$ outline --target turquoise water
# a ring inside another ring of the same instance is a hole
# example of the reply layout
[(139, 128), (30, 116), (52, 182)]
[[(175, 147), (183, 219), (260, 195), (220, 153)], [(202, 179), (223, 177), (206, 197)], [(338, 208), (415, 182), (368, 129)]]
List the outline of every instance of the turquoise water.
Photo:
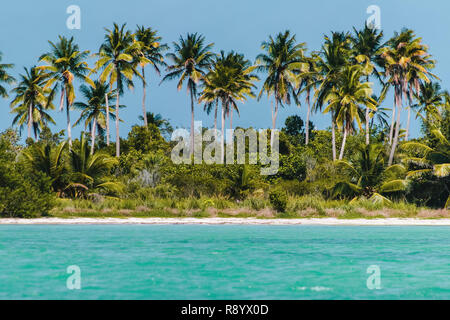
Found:
[[(450, 227), (343, 227), (309, 226), (204, 226), (184, 225), (162, 226), (0, 226), (0, 299), (401, 299), (450, 299)], [(66, 284), (67, 266), (78, 265), (81, 271), (81, 290), (68, 290)], [(367, 268), (372, 265), (380, 266), (381, 290), (369, 290), (366, 283), (368, 277)]]

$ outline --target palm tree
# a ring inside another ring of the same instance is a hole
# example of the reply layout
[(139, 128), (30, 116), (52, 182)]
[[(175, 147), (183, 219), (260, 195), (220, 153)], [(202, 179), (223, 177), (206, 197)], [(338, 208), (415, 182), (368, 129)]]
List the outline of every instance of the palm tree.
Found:
[(167, 57), (172, 60), (172, 64), (167, 67), (167, 73), (164, 77), (161, 82), (174, 79), (178, 79), (177, 89), (181, 90), (184, 82), (186, 83), (188, 92), (189, 92), (191, 101), (191, 107), (190, 152), (193, 153), (194, 149), (194, 105), (197, 95), (197, 84), (204, 78), (206, 70), (208, 69), (214, 56), (214, 54), (210, 51), (213, 47), (213, 43), (206, 45), (204, 36), (194, 33), (188, 33), (184, 39), (181, 35), (178, 43), (173, 42), (174, 52), (168, 53)]
[(422, 53), (420, 50), (412, 55), (410, 64), (409, 65), (407, 75), (406, 74), (408, 85), (408, 113), (406, 131), (405, 136), (405, 140), (408, 141), (411, 116), (411, 107), (415, 96), (420, 94), (420, 90), (423, 84), (431, 83), (429, 77), (435, 78), (439, 80), (440, 79), (429, 71), (429, 70), (435, 67), (435, 62), (427, 52), (428, 47), (424, 45), (421, 45)]
[(88, 194), (91, 194), (101, 190), (108, 192), (114, 192), (122, 190), (122, 186), (119, 182), (111, 181), (108, 176), (112, 167), (117, 164), (118, 160), (103, 153), (99, 152), (92, 155), (90, 152), (88, 144), (83, 134), (81, 134), (80, 143), (78, 147), (70, 151), (69, 163), (71, 172), (71, 181), (66, 189), (72, 191), (73, 196), (85, 198)]
[(222, 163), (224, 160), (224, 143), (225, 115), (230, 114), (233, 109), (239, 113), (238, 102), (244, 102), (248, 96), (253, 97), (255, 96), (252, 90), (255, 86), (254, 82), (259, 79), (252, 73), (256, 68), (256, 66), (252, 66), (250, 61), (246, 60), (243, 55), (232, 51), (226, 55), (222, 50), (221, 53), (215, 60), (211, 69), (204, 79), (202, 94), (199, 99), (199, 102), (203, 102), (208, 106), (217, 105), (220, 101), (222, 105), (221, 119), (222, 121), (221, 149), (222, 147)]
[(383, 132), (390, 127), (387, 119), (389, 118), (387, 111), (389, 111), (392, 109), (382, 107), (380, 106), (384, 103), (389, 87), (390, 86), (386, 84), (381, 91), (380, 95), (378, 96), (374, 94), (371, 96), (372, 100), (376, 102), (375, 106), (377, 106), (375, 110), (370, 110), (369, 117), (370, 119), (369, 130), (372, 130), (374, 123), (377, 122), (378, 127), (382, 129)]
[(300, 71), (299, 77), (300, 81), (298, 94), (299, 94), (305, 91), (306, 95), (305, 99), (307, 104), (307, 114), (305, 127), (306, 133), (305, 140), (305, 144), (308, 145), (309, 143), (309, 126), (311, 111), (311, 92), (312, 88), (316, 93), (317, 86), (321, 79), (321, 73), (318, 65), (319, 59), (317, 54), (314, 53), (310, 56), (303, 58), (303, 63), (304, 67)]
[(350, 162), (341, 160), (335, 163), (342, 173), (348, 172), (349, 179), (343, 180), (336, 183), (332, 190), (333, 197), (350, 197), (356, 200), (362, 197), (366, 198), (375, 203), (388, 203), (391, 201), (381, 194), (396, 192), (405, 190), (408, 182), (405, 178), (406, 169), (400, 165), (396, 165), (386, 168), (384, 159), (385, 153), (382, 145), (374, 144), (369, 145), (363, 145), (358, 147), (356, 156), (354, 160)]
[[(438, 140), (438, 144), (434, 149), (423, 143), (417, 142), (408, 142), (402, 145), (402, 149), (408, 150), (419, 154), (415, 157), (407, 156), (403, 158), (403, 162), (414, 165), (412, 169), (408, 171), (408, 177), (413, 177), (425, 174), (430, 174), (441, 180), (443, 189), (449, 194), (450, 190), (448, 189), (450, 172), (450, 142), (445, 137), (439, 129), (432, 129), (431, 134)], [(450, 205), (450, 196), (448, 196), (445, 206), (447, 209)]]
[(157, 31), (150, 28), (146, 28), (143, 26), (138, 26), (135, 34), (136, 40), (140, 43), (140, 47), (138, 51), (138, 55), (146, 59), (144, 60), (141, 59), (142, 80), (143, 88), (143, 95), (142, 108), (143, 114), (144, 124), (147, 128), (148, 123), (147, 119), (146, 102), (146, 90), (147, 84), (145, 74), (145, 65), (150, 64), (159, 76), (160, 74), (159, 66), (165, 66), (166, 64), (163, 57), (163, 52), (167, 50), (169, 46), (160, 43), (162, 38), (157, 35)]
[[(321, 110), (324, 105), (329, 102), (325, 99), (336, 85), (344, 68), (349, 65), (351, 54), (351, 45), (350, 36), (348, 33), (338, 32), (333, 32), (331, 37), (325, 35), (325, 42), (323, 45), (319, 55), (319, 67), (322, 74), (320, 82), (320, 85), (315, 94), (314, 110)], [(333, 160), (336, 160), (336, 147), (335, 124), (336, 118), (334, 110), (331, 111), (332, 150)]]
[(64, 179), (64, 175), (67, 171), (66, 165), (64, 161), (64, 152), (68, 143), (64, 141), (54, 148), (49, 144), (34, 144), (27, 149), (23, 151), (23, 155), (28, 163), (34, 170), (45, 173), (51, 180), (53, 190), (60, 196), (63, 192), (66, 186)]
[[(155, 114), (151, 112), (146, 112), (146, 116), (148, 123), (147, 125), (153, 125), (157, 127), (160, 131), (161, 133), (170, 135), (173, 131), (173, 128), (170, 123), (169, 120), (163, 118), (161, 114)], [(139, 116), (139, 120), (144, 121), (144, 117), (143, 116)]]
[(262, 42), (261, 48), (266, 52), (258, 55), (255, 62), (258, 66), (258, 70), (267, 73), (267, 77), (259, 94), (258, 101), (264, 92), (269, 97), (274, 94), (275, 106), (275, 111), (272, 116), (272, 122), (271, 145), (272, 147), (279, 105), (283, 106), (285, 104), (290, 105), (292, 98), (298, 105), (299, 103), (297, 98), (296, 89), (298, 86), (298, 79), (296, 75), (301, 68), (304, 56), (305, 44), (296, 42), (295, 35), (291, 35), (290, 31), (287, 30), (283, 33), (278, 33), (275, 38), (269, 35), (269, 40)]
[(103, 84), (98, 81), (94, 81), (94, 87), (83, 85), (79, 88), (86, 102), (74, 102), (74, 107), (82, 111), (81, 112), (80, 116), (74, 125), (78, 125), (81, 121), (85, 121), (85, 129), (89, 126), (91, 127), (91, 154), (94, 154), (96, 131), (98, 127), (102, 129), (105, 128), (107, 116), (115, 119), (113, 111), (107, 111), (111, 113), (107, 115), (106, 106), (106, 97), (113, 102), (116, 94), (115, 90), (111, 90), (107, 84)]
[(55, 124), (54, 120), (51, 117), (46, 111), (48, 109), (55, 109), (52, 103), (53, 97), (52, 91), (48, 88), (44, 88), (47, 80), (44, 72), (35, 67), (28, 69), (24, 68), (25, 74), (20, 74), (20, 82), (12, 91), (16, 95), (10, 105), (12, 112), (16, 114), (15, 118), (13, 120), (13, 125), (20, 124), (20, 131), (26, 123), (28, 128), (28, 133), (27, 137), (31, 139), (31, 131), (33, 129), (36, 140), (41, 127), (42, 127), (49, 122)]
[[(378, 76), (378, 72), (375, 66), (380, 66), (382, 62), (379, 51), (383, 44), (382, 45), (383, 32), (379, 31), (375, 28), (371, 28), (366, 23), (364, 29), (360, 30), (353, 28), (354, 32), (352, 39), (353, 49), (356, 61), (362, 63), (365, 68), (366, 80), (368, 83), (370, 75), (374, 74)], [(370, 144), (370, 127), (369, 123), (370, 117), (370, 109), (366, 107), (365, 114), (366, 145)]]
[(67, 39), (67, 38), (59, 35), (59, 41), (55, 44), (49, 40), (51, 51), (42, 55), (39, 60), (49, 65), (37, 67), (46, 71), (48, 79), (45, 88), (53, 86), (53, 93), (61, 89), (60, 108), (62, 112), (65, 98), (66, 106), (67, 128), (67, 133), (69, 144), (69, 149), (72, 145), (71, 127), (70, 114), (70, 109), (75, 99), (75, 92), (73, 82), (75, 77), (93, 86), (93, 82), (86, 75), (90, 70), (85, 60), (88, 57), (89, 51), (80, 51), (79, 46), (74, 43), (74, 38)]
[(329, 101), (329, 104), (323, 113), (327, 113), (333, 111), (335, 115), (335, 119), (338, 127), (343, 127), (344, 135), (343, 134), (342, 146), (340, 151), (339, 160), (342, 160), (344, 154), (346, 139), (348, 134), (351, 133), (353, 121), (355, 120), (361, 130), (361, 112), (360, 105), (364, 105), (368, 108), (374, 110), (376, 107), (376, 102), (371, 99), (372, 92), (371, 83), (367, 82), (361, 83), (360, 80), (363, 74), (362, 66), (354, 65), (345, 68), (336, 84), (325, 98), (325, 101)]
[(105, 83), (109, 77), (109, 87), (112, 88), (116, 83), (116, 104), (115, 113), (116, 135), (116, 157), (120, 157), (120, 140), (119, 125), (120, 119), (119, 115), (120, 101), (120, 96), (124, 91), (124, 83), (129, 88), (135, 87), (132, 81), (134, 76), (142, 77), (136, 69), (135, 58), (140, 47), (139, 42), (134, 41), (134, 36), (129, 30), (125, 30), (126, 24), (120, 26), (114, 22), (112, 30), (105, 28), (106, 32), (104, 42), (101, 46), (97, 55), (98, 59), (95, 65), (95, 70), (103, 69), (99, 78), (101, 83)]
[[(427, 122), (433, 125), (436, 121), (441, 119), (440, 110), (445, 107), (445, 98), (447, 93), (441, 89), (440, 83), (436, 82), (431, 82), (422, 84), (420, 89), (419, 94), (415, 93), (416, 104), (410, 107), (417, 110), (417, 117), (421, 117), (425, 123)], [(422, 115), (425, 113), (425, 116)]]
[[(10, 84), (14, 83), (15, 78), (10, 75), (7, 73), (7, 69), (11, 69), (15, 66), (12, 64), (4, 64), (0, 63), (0, 95), (2, 97), (7, 99), (8, 95), (6, 88), (1, 85), (1, 83)], [(2, 54), (0, 51), (0, 62), (2, 61)]]
[[(380, 50), (381, 56), (384, 60), (384, 74), (389, 80), (389, 82), (394, 89), (394, 107), (389, 140), (391, 145), (391, 151), (389, 157), (389, 165), (392, 165), (396, 148), (398, 144), (400, 128), (400, 119), (403, 97), (408, 95), (408, 89), (410, 89), (410, 95), (412, 97), (411, 82), (416, 86), (419, 80), (413, 80), (413, 74), (417, 74), (424, 78), (427, 83), (429, 81), (427, 76), (428, 72), (422, 64), (426, 65), (429, 61), (429, 57), (426, 52), (426, 48), (421, 43), (421, 38), (416, 38), (412, 30), (404, 29), (400, 34), (396, 33), (393, 38), (388, 41), (388, 47), (385, 47)], [(394, 127), (394, 122), (396, 112), (395, 130), (395, 134), (393, 137)]]

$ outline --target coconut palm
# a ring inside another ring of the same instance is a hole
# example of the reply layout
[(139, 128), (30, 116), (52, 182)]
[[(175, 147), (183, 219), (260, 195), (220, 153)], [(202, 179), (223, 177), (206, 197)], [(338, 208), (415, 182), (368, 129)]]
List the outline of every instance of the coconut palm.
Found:
[(415, 109), (417, 114), (416, 118), (421, 117), (424, 122), (427, 122), (432, 125), (439, 121), (441, 117), (441, 110), (445, 108), (447, 92), (442, 90), (440, 84), (437, 82), (431, 82), (422, 84), (420, 89), (419, 94), (415, 93), (416, 104), (411, 106), (411, 108)]
[[(375, 28), (371, 28), (366, 23), (365, 26), (362, 30), (353, 29), (355, 34), (351, 37), (354, 54), (356, 61), (363, 64), (365, 68), (366, 80), (368, 83), (370, 75), (376, 75), (380, 77), (376, 68), (382, 64), (382, 60), (380, 56), (379, 51), (383, 45), (382, 43), (383, 31), (379, 31)], [(370, 117), (370, 109), (366, 107), (365, 114), (365, 124), (366, 144), (370, 144), (370, 127), (369, 123)]]
[(73, 36), (69, 39), (59, 35), (59, 40), (56, 44), (50, 41), (51, 51), (44, 54), (38, 59), (48, 64), (45, 66), (37, 67), (47, 72), (48, 79), (45, 88), (53, 87), (53, 92), (61, 90), (60, 107), (60, 111), (63, 111), (64, 99), (66, 104), (67, 130), (67, 135), (70, 149), (72, 144), (70, 110), (75, 99), (75, 93), (73, 79), (77, 78), (93, 86), (93, 82), (86, 75), (90, 70), (85, 60), (88, 57), (89, 51), (80, 51), (79, 47), (74, 41)]
[[(7, 84), (11, 84), (13, 83), (15, 79), (6, 71), (9, 69), (11, 69), (15, 66), (12, 64), (4, 64), (0, 63), (0, 93), (0, 97), (7, 98), (8, 96), (7, 89), (1, 85), (3, 83)], [(0, 62), (2, 61), (2, 54), (0, 51)]]
[(79, 118), (74, 125), (77, 125), (84, 120), (85, 130), (89, 125), (91, 129), (91, 154), (94, 154), (96, 132), (97, 128), (105, 129), (106, 123), (106, 117), (108, 116), (115, 120), (114, 110), (109, 110), (109, 115), (107, 115), (106, 106), (106, 97), (109, 101), (114, 102), (116, 95), (115, 90), (111, 90), (107, 84), (102, 84), (98, 80), (94, 82), (94, 87), (83, 85), (80, 87), (80, 91), (86, 102), (75, 102), (74, 107), (81, 111), (80, 117)]
[(272, 116), (272, 122), (271, 145), (272, 147), (279, 105), (284, 106), (284, 104), (290, 105), (293, 99), (295, 103), (299, 104), (297, 97), (296, 90), (298, 87), (298, 78), (296, 75), (302, 67), (305, 49), (305, 43), (297, 43), (295, 36), (291, 34), (287, 29), (284, 33), (278, 33), (274, 38), (270, 35), (268, 41), (263, 41), (261, 47), (265, 52), (258, 55), (256, 59), (256, 63), (259, 71), (267, 73), (266, 79), (258, 96), (258, 101), (265, 92), (269, 99), (273, 94), (275, 102), (275, 109)]
[[(351, 54), (351, 45), (350, 36), (348, 33), (338, 32), (334, 32), (329, 36), (325, 36), (325, 42), (322, 46), (319, 56), (318, 64), (322, 75), (321, 74), (320, 84), (315, 94), (314, 111), (322, 110), (322, 107), (328, 103), (326, 98), (336, 85), (344, 68), (349, 65)], [(336, 160), (336, 145), (335, 126), (336, 118), (334, 110), (330, 110), (331, 114), (332, 147), (332, 152), (333, 160)]]
[[(169, 120), (163, 118), (161, 114), (155, 114), (152, 112), (147, 112), (146, 115), (147, 120), (148, 124), (146, 125), (153, 125), (157, 127), (160, 131), (162, 134), (169, 135), (173, 132), (173, 128), (170, 123)], [(144, 121), (144, 117), (143, 116), (139, 116), (139, 120)]]
[(46, 111), (49, 109), (54, 109), (52, 102), (53, 98), (53, 94), (50, 88), (45, 89), (45, 85), (47, 80), (45, 72), (35, 67), (29, 68), (31, 69), (24, 68), (26, 74), (21, 74), (19, 84), (11, 91), (16, 94), (10, 105), (12, 112), (16, 114), (15, 118), (13, 120), (13, 125), (20, 124), (20, 132), (25, 124), (26, 126), (27, 124), (28, 132), (27, 138), (31, 138), (32, 130), (33, 129), (36, 140), (41, 128), (49, 123), (56, 123)]
[(126, 24), (120, 26), (114, 22), (112, 30), (105, 28), (106, 33), (103, 44), (100, 47), (95, 66), (96, 71), (102, 69), (99, 79), (101, 83), (105, 83), (108, 79), (110, 89), (116, 84), (116, 101), (115, 114), (116, 136), (116, 157), (120, 157), (120, 138), (119, 125), (120, 119), (119, 115), (120, 103), (120, 97), (124, 92), (124, 84), (129, 88), (134, 88), (133, 80), (134, 76), (142, 77), (136, 68), (136, 63), (135, 58), (140, 48), (140, 44), (134, 40), (134, 37), (130, 30), (125, 30)]
[(150, 64), (158, 75), (160, 75), (160, 71), (159, 67), (167, 65), (164, 61), (163, 54), (169, 47), (165, 44), (161, 44), (161, 37), (157, 35), (157, 31), (150, 28), (146, 28), (143, 26), (137, 26), (137, 30), (135, 34), (136, 40), (140, 43), (140, 47), (138, 51), (138, 55), (146, 59), (146, 60), (141, 59), (141, 64), (140, 62), (142, 76), (143, 92), (142, 108), (143, 114), (144, 125), (147, 126), (148, 124), (147, 117), (146, 104), (146, 100), (147, 90), (146, 92), (147, 83), (145, 75), (145, 68), (146, 64)]
[(225, 115), (230, 114), (231, 110), (236, 110), (239, 114), (238, 102), (244, 102), (247, 97), (254, 97), (253, 89), (255, 88), (254, 82), (259, 79), (252, 73), (256, 67), (251, 65), (249, 61), (245, 59), (243, 55), (233, 52), (226, 54), (222, 51), (215, 60), (211, 69), (204, 79), (203, 88), (199, 101), (204, 103), (208, 106), (217, 105), (219, 101), (222, 105), (221, 119), (222, 121), (221, 149), (222, 147), (222, 163), (224, 160), (224, 143)]
[(360, 129), (362, 128), (361, 121), (361, 112), (360, 105), (364, 105), (367, 109), (376, 110), (376, 101), (371, 99), (372, 92), (371, 83), (367, 82), (362, 83), (360, 80), (363, 75), (362, 67), (358, 65), (354, 65), (345, 68), (341, 74), (339, 79), (336, 84), (325, 98), (325, 101), (330, 101), (323, 113), (334, 111), (336, 123), (339, 127), (343, 127), (344, 134), (343, 136), (342, 145), (339, 156), (339, 160), (342, 160), (344, 154), (346, 139), (349, 133), (351, 133), (353, 122), (355, 119)]
[(190, 96), (191, 104), (190, 152), (193, 153), (194, 149), (194, 106), (197, 96), (197, 86), (200, 80), (202, 80), (212, 61), (214, 54), (210, 51), (214, 45), (211, 43), (206, 45), (204, 36), (194, 33), (188, 33), (186, 37), (180, 36), (179, 42), (173, 42), (174, 52), (168, 53), (167, 56), (173, 63), (167, 67), (167, 73), (162, 80), (163, 81), (178, 79), (177, 89), (181, 90), (185, 82)]
[(309, 129), (311, 110), (311, 90), (314, 90), (314, 93), (317, 89), (317, 86), (321, 79), (321, 73), (318, 65), (319, 59), (318, 55), (314, 53), (310, 56), (305, 56), (303, 59), (303, 65), (298, 76), (300, 80), (299, 89), (298, 94), (305, 92), (306, 96), (305, 98), (307, 106), (307, 112), (305, 128), (306, 132), (305, 140), (305, 144), (308, 145), (309, 143)]
[[(393, 164), (394, 155), (399, 141), (400, 125), (400, 119), (403, 100), (403, 96), (407, 97), (408, 93), (408, 89), (411, 89), (411, 83), (417, 84), (416, 81), (411, 82), (415, 72), (422, 77), (428, 82), (428, 72), (425, 66), (429, 62), (429, 57), (426, 52), (426, 48), (421, 43), (421, 38), (415, 38), (414, 31), (405, 28), (400, 34), (396, 33), (393, 38), (388, 41), (388, 46), (381, 49), (380, 52), (381, 56), (384, 60), (384, 75), (389, 79), (389, 83), (394, 89), (394, 106), (389, 141), (391, 145), (391, 151), (389, 157), (389, 165)], [(394, 119), (396, 115), (395, 126), (395, 136), (394, 133)], [(410, 96), (413, 96), (411, 91)]]
[(435, 61), (431, 59), (431, 55), (427, 54), (428, 46), (422, 45), (423, 52), (417, 52), (416, 54), (412, 55), (407, 74), (408, 89), (407, 93), (408, 97), (408, 111), (406, 131), (405, 136), (405, 140), (408, 141), (409, 136), (409, 132), (411, 117), (411, 111), (413, 103), (415, 96), (419, 95), (423, 84), (427, 84), (431, 82), (430, 79), (432, 77), (438, 79), (437, 76), (431, 73), (430, 70), (435, 67)]

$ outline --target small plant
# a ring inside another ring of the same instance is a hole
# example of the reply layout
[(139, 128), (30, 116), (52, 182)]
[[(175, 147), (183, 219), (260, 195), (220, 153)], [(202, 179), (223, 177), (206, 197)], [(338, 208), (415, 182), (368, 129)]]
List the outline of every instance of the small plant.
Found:
[(276, 211), (281, 212), (285, 212), (287, 207), (288, 199), (287, 194), (283, 190), (277, 189), (272, 191), (271, 191), (269, 195), (269, 200), (272, 206)]

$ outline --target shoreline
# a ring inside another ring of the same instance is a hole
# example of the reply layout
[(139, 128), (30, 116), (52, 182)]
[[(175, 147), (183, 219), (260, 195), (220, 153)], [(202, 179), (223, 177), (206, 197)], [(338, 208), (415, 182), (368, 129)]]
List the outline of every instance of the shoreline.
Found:
[(291, 219), (267, 219), (245, 218), (42, 218), (32, 219), (0, 218), (0, 225), (276, 225), (280, 226), (285, 225), (312, 225), (335, 226), (450, 226), (450, 219), (427, 219), (405, 218), (355, 219), (319, 218)]

